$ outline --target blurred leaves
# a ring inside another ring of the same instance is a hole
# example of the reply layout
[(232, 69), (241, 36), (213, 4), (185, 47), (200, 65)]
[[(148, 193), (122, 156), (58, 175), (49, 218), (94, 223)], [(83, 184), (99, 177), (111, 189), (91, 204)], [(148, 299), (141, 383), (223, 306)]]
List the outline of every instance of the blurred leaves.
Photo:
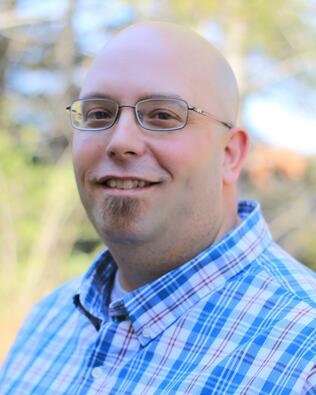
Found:
[[(63, 3), (62, 11), (50, 16), (33, 13), (40, 3), (31, 0), (23, 1), (5, 0), (0, 2), (0, 297), (6, 301), (2, 309), (11, 317), (15, 314), (20, 316), (35, 300), (62, 281), (84, 271), (90, 264), (101, 244), (98, 237), (86, 218), (76, 190), (70, 156), (71, 135), (65, 108), (78, 94), (91, 54), (114, 32), (129, 23), (147, 20), (161, 20), (174, 22), (189, 26), (213, 41), (230, 61), (237, 76), (243, 101), (277, 86), (282, 81), (291, 81), (292, 90), (285, 86), (287, 100), (291, 99), (300, 111), (315, 109), (316, 21), (316, 1), (298, 0), (203, 0), (196, 2), (185, 0), (152, 0), (80, 1), (68, 0)], [(291, 156), (281, 157), (277, 152), (278, 162), (266, 153), (257, 173), (253, 175), (254, 161), (248, 165), (242, 178), (241, 196), (255, 198), (261, 201), (275, 237), (293, 254), (316, 270), (316, 161), (312, 158), (305, 158), (307, 164), (299, 178), (291, 178), (286, 169), (290, 165)], [(21, 5), (32, 4), (28, 13), (22, 14)], [(244, 110), (242, 105), (241, 118), (247, 128), (243, 118)]]
[[(51, 289), (58, 283), (65, 280), (72, 275), (78, 274), (91, 263), (92, 256), (81, 250), (74, 251), (75, 242), (81, 239), (81, 234), (85, 234), (85, 237), (96, 241), (93, 247), (100, 247), (95, 233), (85, 219), (85, 215), (78, 197), (73, 175), (69, 152), (66, 150), (57, 163), (53, 164), (33, 162), (29, 144), (17, 144), (2, 130), (0, 134), (0, 155), (1, 159), (0, 182), (0, 223), (1, 228), (0, 251), (0, 278), (6, 280), (1, 282), (0, 294), (5, 300), (14, 292), (18, 292), (19, 297), (14, 299), (15, 309), (28, 308), (41, 295)], [(64, 270), (70, 255), (74, 255), (77, 265)], [(29, 130), (26, 134), (26, 139), (34, 139), (33, 132)]]

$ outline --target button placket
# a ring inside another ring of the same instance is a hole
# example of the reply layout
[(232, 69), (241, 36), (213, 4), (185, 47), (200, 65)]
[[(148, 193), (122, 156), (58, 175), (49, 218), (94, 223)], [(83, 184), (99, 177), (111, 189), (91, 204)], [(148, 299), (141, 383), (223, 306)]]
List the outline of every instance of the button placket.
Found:
[(152, 330), (148, 327), (144, 327), (146, 328), (143, 328), (142, 332), (142, 336), (146, 338), (151, 338), (153, 334)]
[(101, 366), (97, 366), (92, 369), (91, 374), (94, 379), (100, 379), (103, 375), (103, 368)]

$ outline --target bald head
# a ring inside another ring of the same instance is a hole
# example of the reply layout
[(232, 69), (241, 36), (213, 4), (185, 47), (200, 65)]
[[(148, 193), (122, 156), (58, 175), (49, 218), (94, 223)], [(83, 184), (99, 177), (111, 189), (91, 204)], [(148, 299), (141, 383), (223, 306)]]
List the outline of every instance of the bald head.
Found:
[(189, 102), (201, 107), (225, 121), (235, 124), (238, 110), (239, 100), (238, 88), (235, 77), (229, 64), (219, 51), (206, 40), (191, 30), (174, 24), (161, 22), (150, 22), (131, 26), (123, 30), (113, 37), (101, 51), (93, 63), (83, 88), (83, 95), (92, 90), (99, 91), (97, 86), (91, 87), (91, 79), (102, 69), (106, 70), (107, 65), (114, 66), (118, 72), (117, 78), (124, 80), (124, 68), (129, 67), (129, 84), (133, 83), (130, 78), (134, 73), (142, 75), (145, 88), (147, 83), (148, 93), (156, 93), (151, 90), (149, 78), (156, 72), (156, 80), (168, 79), (170, 94), (179, 93), (172, 90), (179, 88), (177, 84), (182, 84), (182, 88), (179, 94)]

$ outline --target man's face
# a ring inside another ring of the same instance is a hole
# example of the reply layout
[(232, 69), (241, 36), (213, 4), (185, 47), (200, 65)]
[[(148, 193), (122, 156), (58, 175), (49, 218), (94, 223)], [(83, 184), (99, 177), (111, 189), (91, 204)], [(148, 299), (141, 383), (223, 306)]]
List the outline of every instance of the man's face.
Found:
[[(223, 148), (222, 127), (208, 118), (190, 111), (187, 124), (184, 129), (172, 132), (153, 132), (144, 130), (137, 122), (132, 108), (123, 108), (118, 122), (109, 130), (98, 132), (74, 132), (73, 145), (73, 163), (80, 196), (89, 217), (105, 243), (115, 242), (140, 244), (150, 241), (169, 239), (176, 234), (190, 235), (195, 232), (210, 232), (209, 227), (218, 226), (221, 208)], [(149, 96), (179, 96), (192, 105), (196, 105), (212, 112), (212, 101), (203, 84), (203, 78), (193, 74), (191, 68), (186, 66), (185, 61), (171, 50), (162, 50), (159, 43), (155, 46), (139, 44), (130, 45), (124, 42), (109, 48), (94, 64), (87, 78), (81, 93), (81, 97), (108, 97), (124, 105), (134, 105), (137, 101)], [(137, 187), (126, 184), (127, 190), (114, 180), (134, 180), (143, 180), (153, 184)]]

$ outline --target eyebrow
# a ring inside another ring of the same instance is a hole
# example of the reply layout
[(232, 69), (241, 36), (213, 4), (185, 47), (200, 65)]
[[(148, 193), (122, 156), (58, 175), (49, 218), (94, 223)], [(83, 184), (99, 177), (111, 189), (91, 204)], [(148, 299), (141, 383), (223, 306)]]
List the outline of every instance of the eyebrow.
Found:
[[(136, 101), (148, 99), (153, 98), (173, 98), (182, 99), (181, 95), (176, 94), (156, 93), (152, 94), (154, 93), (149, 94), (150, 93), (142, 95), (136, 100)], [(111, 95), (106, 95), (102, 93), (96, 92), (94, 92), (87, 95), (81, 96), (80, 95), (79, 99), (107, 99), (116, 100), (115, 98), (110, 96)]]

